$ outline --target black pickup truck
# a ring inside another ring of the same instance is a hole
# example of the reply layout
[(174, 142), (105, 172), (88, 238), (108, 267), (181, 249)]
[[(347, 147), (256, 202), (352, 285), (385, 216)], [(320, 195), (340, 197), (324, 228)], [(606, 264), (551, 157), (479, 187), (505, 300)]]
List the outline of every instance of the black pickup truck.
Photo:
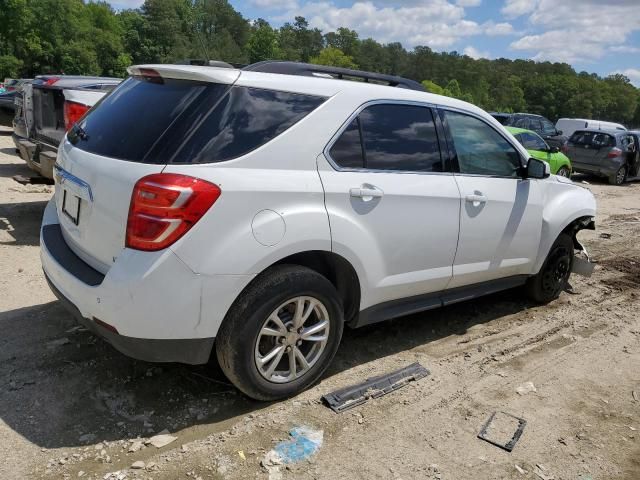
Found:
[(48, 178), (53, 178), (53, 167), (57, 154), (57, 148), (69, 127), (106, 94), (115, 88), (123, 80), (118, 78), (58, 75), (43, 75), (37, 77), (31, 82), (23, 86), (22, 92), (15, 97), (15, 115), (13, 121), (13, 140), (21, 156), (27, 163), (31, 169)]

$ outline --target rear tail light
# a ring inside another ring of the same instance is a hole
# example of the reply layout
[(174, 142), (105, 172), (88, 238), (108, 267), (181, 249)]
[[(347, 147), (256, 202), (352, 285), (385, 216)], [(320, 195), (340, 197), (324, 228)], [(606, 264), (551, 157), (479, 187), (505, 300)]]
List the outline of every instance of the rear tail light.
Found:
[(216, 185), (194, 177), (177, 174), (161, 174), (148, 175), (139, 180), (134, 187), (128, 216), (126, 236), (126, 247), (134, 249), (148, 251), (155, 251), (163, 249), (171, 245), (184, 235), (208, 210), (220, 196), (222, 190)]
[(64, 116), (65, 130), (67, 131), (79, 120), (80, 120), (89, 109), (90, 107), (86, 105), (71, 101), (64, 101)]
[(563, 154), (567, 154), (569, 151), (568, 142), (565, 142), (561, 147), (560, 149)]
[(611, 149), (607, 156), (607, 158), (616, 158), (622, 155), (622, 150), (616, 147), (615, 147)]

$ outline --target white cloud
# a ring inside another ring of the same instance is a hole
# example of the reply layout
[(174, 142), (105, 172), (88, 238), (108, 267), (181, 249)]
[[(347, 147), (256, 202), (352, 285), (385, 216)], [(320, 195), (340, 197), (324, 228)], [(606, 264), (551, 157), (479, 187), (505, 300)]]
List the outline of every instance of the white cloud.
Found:
[(120, 10), (124, 9), (137, 8), (141, 6), (144, 2), (144, 0), (119, 0), (115, 1), (111, 1), (109, 2), (115, 9)]
[(540, 0), (530, 12), (529, 22), (542, 33), (525, 36), (511, 43), (510, 47), (515, 50), (532, 52), (532, 59), (565, 62), (569, 63), (580, 62), (594, 62), (602, 58), (610, 48), (623, 45), (630, 34), (636, 30), (640, 30), (640, 8), (636, 0), (612, 0), (605, 6), (598, 0), (564, 0), (560, 3), (556, 0)]
[(509, 23), (505, 22), (499, 23), (495, 23), (492, 21), (488, 21), (490, 22), (485, 22), (482, 26), (486, 35), (492, 36), (496, 36), (511, 35), (515, 33), (513, 26)]
[(506, 0), (501, 12), (505, 17), (510, 18), (515, 18), (534, 11), (537, 5), (538, 0)]
[(298, 7), (296, 0), (250, 0), (251, 4), (259, 8), (274, 10), (293, 9)]
[(640, 68), (628, 68), (628, 69), (611, 72), (611, 74), (622, 74), (629, 78), (632, 84), (640, 88)]
[(328, 1), (309, 3), (288, 11), (279, 18), (286, 21), (297, 15), (303, 15), (309, 22), (311, 26), (319, 28), (325, 32), (335, 30), (341, 26), (356, 30), (362, 38), (371, 37), (384, 43), (401, 41), (405, 46), (427, 45), (436, 49), (443, 49), (453, 46), (460, 38), (483, 33), (483, 27), (476, 22), (464, 19), (464, 8), (444, 0), (423, 0), (418, 3), (400, 7), (388, 6), (378, 6), (370, 1), (359, 1), (348, 7), (339, 7)]
[(463, 49), (463, 54), (475, 59), (485, 58), (486, 59), (490, 59), (491, 57), (490, 53), (487, 51), (481, 51), (472, 46), (468, 46)]
[(629, 45), (615, 45), (617, 46), (612, 46), (607, 49), (611, 52), (620, 53), (640, 53), (640, 47), (636, 47)]
[[(325, 32), (334, 31), (340, 27), (346, 27), (357, 31), (361, 38), (371, 37), (382, 43), (401, 42), (405, 47), (410, 48), (420, 45), (425, 45), (437, 50), (453, 49), (464, 38), (477, 35), (498, 36), (514, 35), (514, 28), (510, 23), (489, 21), (480, 24), (465, 17), (465, 7), (481, 4), (481, 0), (427, 0), (405, 0), (401, 2), (389, 0), (356, 0), (353, 4), (346, 6), (337, 6), (334, 0), (309, 1), (305, 3), (299, 0), (298, 6), (284, 10), (275, 17), (276, 21), (289, 21), (297, 15), (305, 16), (311, 27), (320, 29)], [(292, 0), (250, 0), (254, 2), (262, 2), (272, 5), (278, 5)]]

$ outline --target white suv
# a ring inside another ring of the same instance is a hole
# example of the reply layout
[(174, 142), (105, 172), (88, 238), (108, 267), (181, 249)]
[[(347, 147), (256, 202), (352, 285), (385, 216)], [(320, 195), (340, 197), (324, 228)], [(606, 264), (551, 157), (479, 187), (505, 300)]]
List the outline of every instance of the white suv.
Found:
[(413, 82), (389, 80), (392, 86), (312, 76), (289, 75), (259, 71), (173, 65), (131, 66), (129, 77), (70, 130), (60, 146), (56, 166), (56, 195), (46, 208), (41, 231), (42, 266), (53, 291), (84, 325), (127, 355), (149, 361), (205, 363), (214, 351), (225, 374), (244, 393), (258, 399), (280, 399), (306, 388), (320, 377), (337, 351), (345, 323), (355, 327), (426, 310), (525, 284), (532, 299), (543, 303), (556, 298), (565, 287), (574, 263), (574, 251), (583, 249), (575, 238), (577, 231), (592, 227), (596, 201), (589, 191), (548, 173), (548, 165), (533, 158), (491, 115), (468, 103), (420, 91)]

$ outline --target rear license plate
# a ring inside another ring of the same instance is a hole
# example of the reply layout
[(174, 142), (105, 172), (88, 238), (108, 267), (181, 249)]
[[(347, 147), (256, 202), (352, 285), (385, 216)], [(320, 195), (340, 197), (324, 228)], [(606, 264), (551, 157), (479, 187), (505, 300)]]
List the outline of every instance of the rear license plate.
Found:
[(76, 225), (78, 225), (81, 200), (80, 198), (64, 189), (63, 193), (62, 212)]

